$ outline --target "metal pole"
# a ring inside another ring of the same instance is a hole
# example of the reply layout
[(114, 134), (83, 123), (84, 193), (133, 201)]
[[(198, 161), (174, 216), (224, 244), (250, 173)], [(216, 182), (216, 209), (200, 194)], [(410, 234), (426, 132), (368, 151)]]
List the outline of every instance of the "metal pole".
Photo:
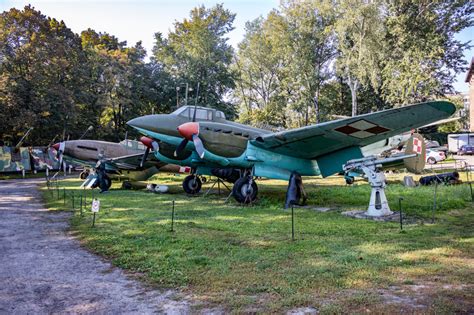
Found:
[(59, 194), (60, 194), (59, 191), (59, 185), (57, 181), (56, 182), (57, 197), (58, 201), (60, 197)]
[(471, 201), (474, 202), (474, 197), (472, 185), (472, 182), (469, 182), (470, 189), (471, 195)]
[(96, 212), (93, 212), (93, 220), (92, 227), (96, 226), (95, 225), (96, 216)]
[(176, 87), (176, 98), (177, 96), (176, 104), (176, 108), (179, 108), (179, 92), (178, 94), (179, 90), (179, 87)]
[(292, 230), (292, 241), (294, 241), (295, 240), (294, 235), (294, 208), (292, 205), (291, 210), (291, 214)]
[(67, 189), (63, 188), (63, 200), (65, 206), (66, 204), (66, 190)]
[(399, 214), (400, 226), (400, 230), (403, 230), (402, 212), (402, 202), (403, 198), (401, 196), (399, 199)]
[(171, 228), (171, 232), (174, 232), (174, 222), (175, 206), (175, 200), (173, 200), (172, 203), (172, 213)]
[(72, 191), (72, 206), (74, 212), (75, 210), (75, 202), (74, 191)]
[(186, 83), (185, 99), (185, 105), (188, 105), (188, 83)]
[(434, 192), (433, 211), (432, 209), (432, 223), (436, 222), (435, 221), (435, 213), (437, 206), (437, 190), (438, 184), (436, 181)]
[(81, 191), (80, 200), (80, 214), (82, 218), (83, 215), (83, 194)]

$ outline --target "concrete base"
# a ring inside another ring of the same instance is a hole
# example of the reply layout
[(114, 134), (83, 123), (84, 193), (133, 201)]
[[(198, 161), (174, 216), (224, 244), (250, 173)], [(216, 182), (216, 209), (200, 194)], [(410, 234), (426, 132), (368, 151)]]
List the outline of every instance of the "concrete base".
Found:
[[(327, 212), (332, 210), (336, 210), (334, 208), (324, 207), (318, 207), (306, 205), (307, 206), (302, 206), (294, 205), (294, 208), (301, 208), (309, 210), (313, 210), (319, 212)], [(289, 209), (284, 209), (287, 210)], [(291, 211), (291, 208), (290, 209)]]
[(368, 215), (366, 211), (360, 210), (352, 210), (350, 211), (342, 212), (342, 215), (354, 218), (361, 219), (365, 219), (384, 222), (398, 222), (399, 220), (399, 212), (392, 212), (391, 214), (383, 216), (374, 216)]

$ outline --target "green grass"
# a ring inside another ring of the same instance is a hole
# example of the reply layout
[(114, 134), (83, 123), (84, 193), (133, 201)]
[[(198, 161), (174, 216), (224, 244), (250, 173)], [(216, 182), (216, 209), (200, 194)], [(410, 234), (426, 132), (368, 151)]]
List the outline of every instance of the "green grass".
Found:
[[(437, 285), (423, 297), (433, 299), (430, 307), (434, 308), (443, 303), (444, 309), (462, 311), (472, 306), (472, 286), (451, 305), (441, 298), (442, 284), (473, 285), (474, 235), (474, 213), (467, 185), (437, 187), (436, 222), (431, 223), (434, 187), (405, 188), (398, 184), (388, 185), (387, 196), (393, 209), (398, 209), (398, 198), (403, 197), (403, 208), (413, 222), (400, 232), (398, 223), (385, 223), (347, 218), (339, 213), (344, 210), (365, 209), (371, 191), (363, 181), (351, 187), (342, 185), (343, 180), (337, 177), (329, 179), (304, 179), (310, 205), (334, 207), (335, 211), (322, 213), (306, 208), (295, 208), (296, 241), (291, 240), (291, 213), (282, 209), (287, 184), (279, 181), (259, 181), (259, 200), (254, 206), (240, 206), (232, 199), (226, 205), (222, 196), (190, 197), (183, 194), (179, 183), (183, 177), (159, 175), (158, 182), (170, 185), (170, 193), (161, 195), (140, 191), (121, 191), (117, 182), (108, 194), (100, 195), (101, 208), (95, 228), (91, 228), (92, 217), (90, 211), (91, 190), (87, 192), (88, 210), (82, 218), (77, 210), (72, 219), (72, 227), (87, 248), (111, 260), (114, 265), (130, 270), (152, 286), (177, 288), (190, 293), (206, 305), (221, 304), (228, 310), (236, 312), (280, 312), (300, 306), (312, 306), (327, 314), (371, 310), (383, 313), (400, 309), (383, 303), (377, 290), (398, 286), (409, 287), (439, 278)], [(79, 180), (67, 180), (59, 184), (67, 189), (67, 203), (57, 199), (56, 191), (44, 189), (44, 196), (50, 209), (71, 209), (71, 195), (74, 190), (76, 210), (79, 204)], [(174, 232), (170, 232), (172, 200), (176, 200)]]
[[(23, 177), (21, 172), (15, 172), (13, 173), (0, 173), (0, 180), (20, 179), (24, 178)], [(32, 172), (29, 171), (25, 173), (25, 178), (44, 178), (45, 176), (45, 172), (37, 172), (36, 174)], [(50, 173), (53, 174), (55, 173), (51, 171)]]

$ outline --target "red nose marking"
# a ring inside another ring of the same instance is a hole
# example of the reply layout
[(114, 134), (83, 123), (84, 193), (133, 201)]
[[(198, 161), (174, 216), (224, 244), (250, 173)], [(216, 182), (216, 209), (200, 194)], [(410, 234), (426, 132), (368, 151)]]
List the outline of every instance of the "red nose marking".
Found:
[(186, 139), (191, 140), (193, 135), (198, 135), (199, 133), (199, 123), (193, 122), (189, 122), (181, 125), (177, 128), (180, 135)]
[(60, 147), (60, 143), (55, 143), (57, 144), (52, 145), (53, 148), (57, 151), (58, 151)]
[(153, 141), (153, 140), (147, 137), (143, 136), (140, 139), (141, 142), (148, 148), (152, 149), (153, 147), (152, 143)]

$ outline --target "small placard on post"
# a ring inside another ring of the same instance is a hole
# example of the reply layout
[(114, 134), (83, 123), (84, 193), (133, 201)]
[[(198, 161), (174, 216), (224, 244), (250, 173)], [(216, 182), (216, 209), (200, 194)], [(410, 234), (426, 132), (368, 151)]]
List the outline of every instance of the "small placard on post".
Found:
[(100, 206), (100, 200), (94, 198), (92, 202), (92, 206), (91, 211), (95, 213), (99, 212)]

